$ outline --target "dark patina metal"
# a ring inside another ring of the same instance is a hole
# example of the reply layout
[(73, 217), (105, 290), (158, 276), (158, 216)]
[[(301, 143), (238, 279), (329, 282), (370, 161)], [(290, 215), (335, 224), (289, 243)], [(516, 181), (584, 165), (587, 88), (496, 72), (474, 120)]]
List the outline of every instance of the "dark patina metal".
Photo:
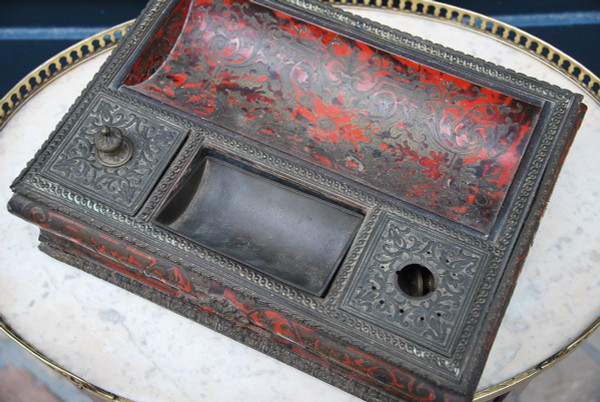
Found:
[(129, 161), (133, 154), (133, 146), (130, 140), (123, 136), (122, 132), (119, 128), (104, 126), (94, 135), (94, 145), (96, 149), (96, 157), (100, 163), (108, 167), (118, 167), (123, 165)]
[(585, 110), (580, 96), (313, 1), (152, 0), (132, 30), (15, 184), (10, 210), (41, 227), (41, 248), (47, 253), (145, 297), (365, 399), (466, 400), (472, 396), (493, 339), (563, 159)]

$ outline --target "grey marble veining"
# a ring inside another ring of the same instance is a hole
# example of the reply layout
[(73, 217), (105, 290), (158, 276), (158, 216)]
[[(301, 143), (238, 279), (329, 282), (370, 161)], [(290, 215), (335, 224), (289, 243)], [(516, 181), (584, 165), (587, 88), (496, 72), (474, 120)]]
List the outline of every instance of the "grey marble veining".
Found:
[[(2, 268), (0, 272), (0, 311), (18, 332), (47, 355), (87, 380), (120, 395), (138, 400), (279, 400), (350, 401), (356, 398), (249, 348), (111, 285), (52, 259), (37, 250), (37, 229), (0, 209), (4, 230), (0, 233)], [(520, 373), (555, 353), (579, 335), (600, 313), (600, 216), (598, 209), (599, 177), (592, 172), (600, 170), (600, 137), (596, 134), (600, 123), (600, 106), (587, 96), (588, 112), (567, 159), (492, 350), (479, 387), (483, 389)], [(103, 55), (81, 65), (54, 82), (24, 105), (0, 134), (0, 199), (6, 204), (10, 196), (9, 184), (42, 143), (107, 56)], [(364, 9), (361, 14), (398, 28), (579, 92), (579, 88), (553, 69), (523, 53), (488, 37), (453, 26), (404, 14)]]

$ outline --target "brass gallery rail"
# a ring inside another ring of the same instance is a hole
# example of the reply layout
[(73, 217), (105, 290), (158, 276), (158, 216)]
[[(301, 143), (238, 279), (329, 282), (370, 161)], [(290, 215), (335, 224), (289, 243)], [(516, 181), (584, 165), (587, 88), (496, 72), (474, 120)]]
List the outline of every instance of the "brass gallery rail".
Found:
[[(486, 35), (527, 53), (568, 77), (589, 94), (600, 105), (600, 79), (589, 70), (570, 57), (551, 45), (517, 28), (477, 13), (441, 3), (422, 0), (328, 0), (328, 2), (343, 6), (384, 8), (392, 11), (413, 14), (466, 28)], [(32, 96), (62, 74), (89, 58), (110, 50), (122, 39), (133, 25), (133, 21), (128, 21), (75, 44), (44, 63), (30, 73), (9, 91), (0, 101), (0, 129), (7, 123), (12, 115)], [(600, 326), (599, 317), (574, 341), (562, 350), (539, 364), (507, 381), (477, 393), (474, 400), (486, 400), (507, 392), (518, 385), (531, 379), (545, 369), (555, 364), (577, 347), (593, 332)], [(0, 330), (51, 368), (67, 378), (76, 386), (104, 399), (118, 401), (130, 401), (93, 385), (61, 367), (38, 351), (14, 331), (0, 315)]]

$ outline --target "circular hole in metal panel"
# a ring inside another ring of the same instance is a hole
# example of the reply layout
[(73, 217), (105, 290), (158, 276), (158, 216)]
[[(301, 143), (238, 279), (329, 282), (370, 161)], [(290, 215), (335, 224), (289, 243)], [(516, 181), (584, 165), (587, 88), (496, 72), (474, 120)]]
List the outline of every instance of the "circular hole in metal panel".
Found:
[(414, 263), (405, 266), (401, 270), (397, 271), (397, 282), (402, 292), (412, 297), (423, 297), (429, 294), (435, 290), (435, 279), (433, 274), (430, 269), (420, 264)]

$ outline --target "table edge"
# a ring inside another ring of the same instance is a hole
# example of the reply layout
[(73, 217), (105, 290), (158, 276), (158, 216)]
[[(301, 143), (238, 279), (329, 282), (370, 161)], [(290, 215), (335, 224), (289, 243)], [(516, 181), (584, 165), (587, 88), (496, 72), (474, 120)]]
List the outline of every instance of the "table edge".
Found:
[[(394, 8), (392, 0), (376, 5), (349, 3), (345, 0), (325, 0), (328, 2), (348, 9), (373, 8), (383, 8), (389, 11), (406, 13), (465, 28), (495, 39), (527, 54), (544, 63), (572, 81), (600, 105), (600, 79), (577, 61), (551, 45), (526, 32), (497, 20), (478, 13), (442, 3), (425, 0), (401, 0)], [(83, 62), (113, 49), (134, 24), (134, 20), (129, 20), (83, 40), (64, 50), (34, 69), (20, 81), (5, 95), (0, 99), (0, 131), (10, 119), (29, 99), (56, 79)], [(530, 381), (542, 372), (556, 364), (580, 346), (600, 325), (600, 316), (580, 334), (570, 344), (541, 362), (509, 379), (477, 392), (472, 400), (480, 402), (492, 399)], [(108, 400), (129, 402), (129, 399), (116, 395), (93, 384), (67, 370), (47, 357), (26, 341), (16, 332), (0, 313), (0, 330), (43, 363), (66, 378), (80, 389)]]

